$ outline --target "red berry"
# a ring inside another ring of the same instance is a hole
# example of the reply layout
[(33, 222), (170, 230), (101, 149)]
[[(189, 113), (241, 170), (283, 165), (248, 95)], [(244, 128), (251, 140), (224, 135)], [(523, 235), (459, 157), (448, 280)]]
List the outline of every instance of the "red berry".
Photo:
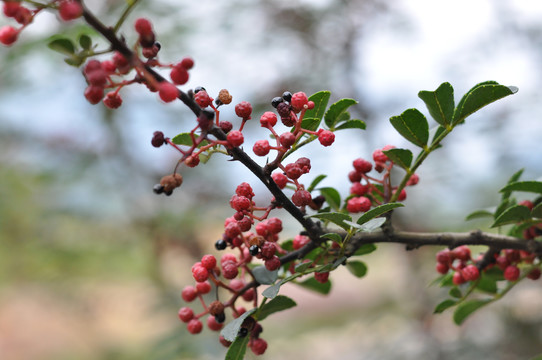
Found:
[(178, 85), (182, 85), (188, 82), (189, 78), (189, 74), (187, 70), (184, 67), (176, 65), (178, 66), (173, 67), (170, 73), (170, 77), (173, 82)]
[(202, 108), (204, 108), (212, 104), (212, 100), (208, 94), (205, 90), (200, 90), (194, 95), (194, 99), (198, 105)]
[(208, 281), (203, 281), (205, 282), (197, 282), (196, 284), (196, 288), (199, 294), (206, 294), (210, 292), (212, 288), (211, 285)]
[(194, 67), (194, 61), (193, 59), (189, 57), (184, 57), (179, 64), (184, 68), (184, 69), (189, 70)]
[(534, 206), (533, 202), (532, 202), (528, 200), (524, 200), (520, 202), (517, 204), (519, 205), (525, 206), (531, 210), (535, 207)]
[(504, 271), (510, 264), (510, 261), (505, 257), (507, 256), (498, 256), (496, 259), (496, 263), (499, 268)]
[(277, 115), (274, 113), (269, 111), (262, 114), (262, 116), (260, 118), (260, 123), (262, 127), (272, 127), (276, 125), (277, 121)]
[(451, 253), (449, 249), (445, 249), (445, 250), (440, 251), (436, 254), (436, 258), (437, 262), (445, 264), (449, 264), (450, 263), (452, 258)]
[(532, 280), (536, 280), (540, 278), (541, 276), (541, 272), (540, 268), (534, 268), (528, 273), (527, 277)]
[(19, 32), (14, 28), (10, 26), (3, 26), (0, 30), (0, 43), (7, 46), (11, 45), (17, 40)]
[(321, 272), (315, 272), (314, 275), (315, 280), (316, 280), (322, 284), (328, 282), (329, 274), (329, 272), (325, 272), (319, 273)]
[(193, 318), (188, 322), (187, 327), (188, 331), (192, 334), (197, 334), (201, 332), (203, 327), (201, 321), (195, 318)]
[(436, 266), (436, 270), (441, 274), (447, 274), (449, 270), (449, 267), (447, 263), (444, 263), (438, 262)]
[(291, 147), (295, 142), (296, 138), (294, 134), (290, 132), (285, 132), (287, 133), (284, 133), (279, 136), (280, 145), (287, 149)]
[(221, 265), (228, 261), (231, 261), (235, 263), (237, 262), (236, 256), (230, 253), (228, 253), (223, 255), (222, 254), (221, 261)]
[(249, 209), (251, 206), (251, 200), (244, 196), (237, 195), (233, 195), (230, 201), (230, 204), (233, 209), (237, 211), (241, 211)]
[(362, 173), (361, 173), (357, 171), (353, 170), (349, 172), (348, 177), (350, 181), (351, 182), (353, 183), (360, 182), (362, 178)]
[(267, 348), (267, 343), (264, 339), (258, 338), (251, 341), (250, 347), (252, 351), (255, 355), (260, 355), (264, 354)]
[(419, 180), (419, 176), (416, 174), (412, 174), (408, 181), (407, 181), (406, 185), (409, 186), (413, 186), (417, 184), (418, 184)]
[(237, 195), (246, 197), (250, 199), (254, 196), (254, 193), (252, 187), (246, 182), (244, 182), (239, 185), (238, 185), (236, 189), (236, 193)]
[(179, 92), (175, 85), (169, 82), (165, 81), (164, 81), (159, 84), (159, 96), (163, 101), (167, 103), (176, 100), (179, 94)]
[(248, 231), (251, 229), (253, 222), (251, 218), (246, 216), (237, 222), (241, 231), (244, 232)]
[(259, 140), (257, 141), (256, 141), (253, 147), (253, 150), (256, 156), (264, 156), (268, 154), (270, 150), (270, 145), (268, 141), (269, 140)]
[(461, 273), (463, 277), (466, 281), (474, 281), (478, 279), (480, 275), (479, 273), (479, 269), (474, 265), (470, 264), (461, 270)]
[(28, 8), (21, 6), (17, 11), (15, 14), (14, 18), (19, 24), (23, 25), (27, 25), (31, 23), (33, 19), (33, 17), (32, 13)]
[(116, 68), (120, 70), (124, 68), (129, 66), (129, 63), (125, 56), (118, 52), (115, 52), (112, 59), (113, 63), (115, 64)]
[(201, 260), (201, 263), (203, 267), (210, 271), (211, 270), (215, 268), (217, 264), (217, 260), (216, 260), (215, 256), (208, 254), (209, 255), (204, 255)]
[[(402, 189), (397, 199), (398, 201), (402, 201), (406, 200), (407, 194), (405, 189)], [(394, 192), (395, 194), (395, 191)]]
[(212, 315), (207, 318), (207, 325), (210, 330), (214, 331), (218, 331), (222, 329), (223, 325), (223, 323), (218, 323), (215, 318), (215, 316), (212, 316)]
[(293, 244), (292, 245), (294, 250), (300, 249), (301, 248), (310, 242), (310, 238), (308, 236), (302, 235), (296, 235), (293, 240)]
[(471, 254), (470, 249), (466, 246), (460, 246), (452, 250), (452, 253), (453, 257), (462, 261), (466, 261), (470, 260), (471, 256)]
[(460, 271), (456, 271), (453, 275), (453, 276), (452, 280), (455, 285), (460, 285), (466, 282), (466, 281), (463, 277), (462, 273)]
[(225, 261), (222, 265), (223, 276), (227, 279), (232, 279), (238, 276), (238, 268), (235, 262), (233, 261)]
[(308, 104), (308, 100), (307, 95), (303, 92), (298, 92), (293, 94), (290, 103), (296, 113), (302, 110), (304, 106)]
[(303, 176), (303, 171), (301, 167), (298, 164), (294, 163), (290, 163), (285, 166), (285, 172), (287, 177), (293, 180), (294, 180), (298, 179), (302, 174)]
[(99, 86), (89, 85), (85, 90), (84, 95), (87, 100), (92, 104), (94, 105), (99, 103), (102, 99), (104, 95), (104, 88)]
[(235, 238), (236, 237), (241, 234), (241, 230), (238, 224), (237, 225), (237, 221), (228, 224), (225, 228), (225, 234), (231, 239)]
[(295, 161), (295, 163), (302, 169), (303, 173), (304, 174), (309, 173), (311, 166), (310, 159), (309, 159), (305, 157), (302, 157)]
[(83, 10), (80, 4), (75, 1), (69, 0), (65, 1), (62, 1), (59, 5), (59, 14), (62, 20), (67, 21), (73, 20), (79, 17), (83, 14)]
[(281, 265), (280, 260), (278, 257), (279, 256), (274, 255), (274, 256), (264, 262), (265, 268), (270, 271), (272, 271), (277, 270), (280, 266)]
[(240, 279), (232, 279), (229, 284), (229, 287), (235, 291), (240, 291), (245, 285), (244, 281)]
[(356, 183), (353, 183), (350, 189), (350, 193), (355, 195), (362, 196), (368, 193), (369, 187), (368, 185), (364, 185), (358, 182), (354, 182)]
[(520, 254), (518, 250), (509, 249), (505, 249), (504, 252), (507, 259), (512, 263), (519, 262), (521, 258)]
[(114, 91), (106, 94), (105, 98), (103, 100), (105, 106), (111, 109), (115, 109), (119, 108), (122, 104), (122, 99), (118, 93)]
[(194, 318), (194, 313), (192, 309), (188, 307), (183, 307), (179, 309), (178, 315), (179, 319), (183, 322), (187, 323), (188, 322)]
[(357, 159), (353, 161), (353, 166), (357, 172), (364, 174), (369, 172), (371, 171), (373, 166), (372, 163), (364, 159), (360, 158)]
[(187, 166), (192, 168), (197, 166), (200, 162), (200, 160), (199, 155), (191, 155), (186, 158), (184, 162)]
[(231, 130), (227, 135), (227, 140), (229, 144), (233, 147), (237, 147), (243, 144), (244, 140), (244, 138), (242, 132), (237, 130)]
[(307, 191), (302, 189), (297, 191), (293, 194), (292, 198), (292, 202), (297, 206), (304, 206), (309, 204), (312, 199), (312, 198), (311, 194)]
[(147, 19), (143, 18), (138, 18), (135, 22), (135, 29), (137, 33), (141, 36), (146, 36), (153, 33), (153, 31), (151, 22)]
[(233, 125), (231, 122), (227, 121), (220, 121), (219, 123), (219, 127), (221, 128), (223, 132), (227, 134), (228, 132), (232, 130), (233, 126)]
[(376, 162), (380, 163), (384, 163), (390, 159), (385, 155), (381, 149), (378, 149), (373, 152), (373, 160)]
[(242, 101), (242, 102), (236, 105), (235, 108), (235, 112), (237, 116), (242, 118), (246, 120), (250, 119), (250, 116), (252, 112), (252, 107), (250, 103), (246, 101)]
[[(255, 228), (256, 232), (259, 236), (264, 236), (264, 237), (268, 235), (269, 231), (267, 224), (267, 221), (262, 221), (258, 223)], [(273, 249), (273, 253), (274, 255), (274, 251)]]
[(278, 218), (274, 217), (267, 220), (267, 225), (269, 232), (273, 234), (277, 234), (281, 232), (283, 228), (282, 225), (282, 221)]
[(504, 278), (509, 281), (515, 281), (519, 278), (520, 274), (520, 271), (518, 267), (514, 265), (509, 265), (504, 271)]
[(288, 180), (286, 176), (282, 173), (273, 173), (271, 176), (273, 180), (277, 185), (280, 189), (284, 189), (287, 184)]
[(356, 197), (352, 198), (347, 201), (347, 205), (346, 207), (348, 211), (352, 213), (367, 212), (371, 207), (371, 202), (368, 198), (361, 196), (360, 197)]
[(16, 1), (4, 1), (3, 10), (4, 14), (8, 17), (14, 17), (20, 8), (21, 7), (20, 2)]
[(208, 270), (204, 267), (200, 265), (201, 266), (196, 266), (196, 267), (192, 269), (192, 274), (194, 278), (197, 282), (203, 282), (207, 280), (209, 276)]
[(332, 132), (328, 130), (324, 130), (320, 132), (319, 131), (318, 139), (321, 144), (326, 147), (332, 145), (335, 139), (335, 134)]
[(253, 300), (255, 296), (254, 288), (251, 288), (249, 289), (243, 293), (242, 297), (245, 301), (249, 302)]
[(198, 294), (197, 290), (194, 286), (188, 285), (182, 291), (181, 295), (184, 301), (185, 300), (186, 302), (190, 302), (192, 301), (196, 298)]
[(265, 259), (271, 259), (274, 255), (275, 257), (276, 250), (276, 246), (274, 243), (267, 241), (261, 247), (261, 256)]

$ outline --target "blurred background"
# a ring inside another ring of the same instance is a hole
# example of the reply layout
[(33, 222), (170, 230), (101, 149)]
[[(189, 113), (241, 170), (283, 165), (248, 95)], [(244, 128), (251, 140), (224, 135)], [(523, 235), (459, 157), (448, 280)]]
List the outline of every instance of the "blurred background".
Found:
[[(142, 86), (122, 89), (123, 106), (115, 111), (88, 104), (82, 95), (86, 84), (79, 70), (66, 64), (46, 46), (48, 37), (59, 31), (74, 39), (82, 33), (93, 34), (77, 23), (61, 26), (54, 14), (44, 13), (24, 32), (15, 46), (0, 48), (0, 326), (0, 359), (219, 359), (226, 351), (208, 330), (195, 337), (177, 320), (181, 289), (192, 281), (188, 268), (205, 253), (216, 253), (212, 244), (221, 235), (224, 218), (232, 214), (227, 202), (239, 182), (250, 181), (263, 204), (270, 197), (250, 173), (220, 155), (196, 169), (183, 169), (184, 186), (170, 197), (153, 195), (152, 186), (175, 165), (178, 155), (169, 148), (154, 149), (150, 144), (153, 131), (162, 130), (170, 137), (193, 128), (193, 117), (180, 103), (164, 104)], [(123, 31), (129, 41), (135, 40), (130, 24), (141, 15), (152, 20), (162, 46), (161, 61), (174, 62), (189, 54), (197, 62), (187, 87), (204, 86), (212, 95), (227, 87), (236, 102), (251, 101), (257, 112), (269, 110), (270, 99), (285, 92), (331, 90), (333, 101), (346, 96), (359, 101), (351, 113), (367, 122), (367, 131), (339, 132), (332, 148), (311, 147), (298, 155), (310, 154), (314, 165), (305, 182), (324, 172), (330, 176), (321, 184), (338, 188), (346, 197), (349, 186), (347, 175), (354, 157), (370, 157), (373, 150), (388, 144), (412, 148), (394, 132), (387, 119), (413, 106), (427, 113), (417, 91), (434, 89), (447, 80), (455, 87), (456, 101), (476, 83), (488, 80), (519, 87), (519, 93), (493, 104), (470, 117), (420, 169), (420, 184), (409, 191), (405, 209), (395, 212), (401, 228), (422, 231), (459, 231), (489, 226), (487, 222), (464, 222), (468, 212), (497, 204), (499, 190), (514, 171), (525, 167), (524, 179), (536, 179), (542, 175), (541, 114), (542, 5), (539, 1), (487, 0), (471, 1), (303, 0), (201, 1), (144, 0), (130, 16)], [(265, 320), (263, 337), (270, 343), (264, 359), (398, 359), (527, 359), (542, 352), (542, 310), (540, 282), (522, 283), (500, 302), (476, 314), (460, 327), (453, 325), (450, 313), (432, 316), (433, 309), (447, 294), (429, 284), (434, 277), (434, 248), (405, 252), (402, 246), (387, 245), (364, 259), (369, 266), (368, 276), (359, 280), (340, 270), (332, 275), (333, 289), (327, 298), (287, 286), (283, 292), (296, 300), (300, 306)], [(106, 23), (113, 24), (123, 8), (125, 0), (86, 1)], [(246, 147), (267, 134), (255, 124), (248, 123)], [(220, 118), (236, 120), (232, 106), (223, 108)], [(286, 225), (285, 236), (294, 236), (299, 230), (294, 223)], [(12, 23), (1, 17), (0, 25)], [(104, 44), (97, 35), (92, 40)]]

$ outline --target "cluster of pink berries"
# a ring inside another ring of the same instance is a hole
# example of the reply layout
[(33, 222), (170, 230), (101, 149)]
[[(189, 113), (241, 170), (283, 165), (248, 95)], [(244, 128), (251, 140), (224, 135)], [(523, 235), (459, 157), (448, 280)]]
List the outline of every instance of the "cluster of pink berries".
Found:
[(10, 0), (3, 0), (3, 12), (6, 17), (14, 19), (17, 23), (21, 25), (19, 28), (7, 25), (0, 28), (0, 43), (7, 46), (11, 45), (16, 42), (21, 31), (32, 22), (35, 16), (46, 7), (56, 8), (61, 19), (65, 21), (69, 21), (77, 18), (81, 16), (83, 12), (81, 5), (77, 2), (72, 0), (61, 0), (53, 1), (52, 3), (31, 9), (21, 5), (22, 1)]
[[(366, 212), (374, 205), (378, 205), (388, 202), (395, 193), (397, 187), (393, 186), (390, 181), (390, 173), (394, 164), (383, 152), (394, 148), (394, 146), (388, 145), (381, 149), (377, 149), (373, 153), (374, 164), (367, 160), (362, 158), (354, 159), (353, 164), (354, 170), (349, 172), (348, 177), (352, 184), (350, 190), (351, 198), (347, 201), (346, 208), (350, 213)], [(415, 185), (419, 182), (419, 178), (417, 174), (412, 174), (406, 185), (411, 186)], [(406, 192), (403, 188), (397, 197), (398, 202), (406, 200)], [(378, 179), (367, 174), (373, 170), (383, 174), (382, 178)]]
[[(452, 250), (446, 249), (437, 253), (436, 258), (437, 262), (436, 269), (440, 274), (447, 274), (450, 270), (454, 271), (452, 280), (455, 285), (460, 285), (469, 281), (476, 281), (480, 276), (480, 269), (476, 266), (477, 262), (481, 260), (482, 256), (475, 260), (472, 259), (470, 249), (466, 246), (460, 246)], [(502, 270), (504, 279), (511, 282), (518, 280), (521, 274), (521, 269), (517, 266), (521, 263), (532, 264), (536, 256), (534, 254), (523, 251), (510, 249), (506, 249), (501, 252), (494, 255), (496, 260), (485, 269), (489, 269), (495, 266)], [(533, 280), (539, 279), (541, 274), (541, 269), (535, 266), (526, 276)]]
[[(186, 286), (182, 291), (181, 296), (185, 302), (190, 303), (198, 298), (203, 308), (202, 313), (196, 314), (192, 308), (188, 306), (181, 307), (178, 313), (179, 319), (186, 324), (188, 331), (192, 334), (199, 334), (203, 329), (202, 317), (206, 317), (205, 323), (211, 331), (220, 331), (226, 319), (226, 309), (231, 309), (231, 316), (236, 319), (247, 310), (242, 306), (236, 306), (237, 299), (241, 297), (244, 301), (253, 302), (257, 306), (256, 290), (244, 281), (245, 274), (250, 274), (250, 270), (247, 265), (252, 260), (252, 256), (240, 246), (241, 254), (238, 260), (233, 254), (225, 254), (221, 257), (219, 265), (214, 255), (204, 255), (201, 260), (192, 266), (192, 275), (197, 284)], [(249, 346), (256, 355), (260, 355), (264, 353), (267, 347), (267, 342), (259, 336), (263, 330), (262, 326), (251, 317), (247, 317), (240, 328), (239, 336), (250, 336)], [(218, 297), (218, 289), (223, 288), (233, 296), (227, 301), (223, 302), (216, 300), (207, 303), (204, 296), (212, 291), (214, 285)], [(227, 348), (231, 344), (220, 335), (219, 340)], [(222, 246), (217, 244), (217, 248)]]
[[(111, 59), (102, 61), (94, 59), (87, 62), (84, 68), (83, 73), (89, 86), (85, 89), (85, 97), (92, 104), (96, 104), (102, 101), (106, 107), (113, 109), (120, 107), (122, 102), (119, 92), (123, 87), (135, 83), (143, 83), (153, 92), (158, 92), (160, 98), (165, 102), (172, 102), (180, 95), (176, 85), (184, 85), (189, 79), (189, 71), (194, 65), (193, 59), (186, 57), (177, 64), (162, 64), (156, 58), (161, 47), (159, 43), (155, 41), (155, 35), (151, 22), (144, 18), (138, 18), (135, 22), (135, 29), (139, 36), (136, 47), (141, 48), (141, 53), (147, 60), (143, 61), (138, 58), (127, 59), (121, 52), (115, 52)], [(166, 81), (158, 82), (146, 71), (147, 67), (171, 68), (170, 77), (173, 83)], [(136, 78), (129, 80), (123, 80), (123, 76), (127, 75), (133, 69), (136, 73)], [(107, 93), (104, 97), (105, 89), (113, 89)]]

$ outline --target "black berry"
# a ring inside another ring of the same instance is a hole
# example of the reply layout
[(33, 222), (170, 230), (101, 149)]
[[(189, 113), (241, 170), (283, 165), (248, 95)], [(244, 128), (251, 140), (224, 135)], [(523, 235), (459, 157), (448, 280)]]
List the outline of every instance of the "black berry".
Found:
[(206, 91), (206, 89), (205, 88), (201, 86), (197, 86), (198, 87), (195, 87), (193, 92), (195, 93), (193, 94), (199, 93), (197, 92), (204, 90), (202, 91)]
[(279, 104), (284, 101), (283, 98), (279, 97), (274, 97), (276, 98), (273, 98), (271, 103), (274, 108), (276, 108), (278, 105)]
[(157, 148), (161, 146), (165, 143), (165, 138), (163, 132), (159, 131), (155, 131), (153, 134), (153, 136), (151, 142), (152, 146), (157, 147)]
[(160, 194), (164, 192), (164, 187), (160, 184), (155, 184), (153, 188), (153, 192), (156, 194)]
[(256, 245), (252, 245), (251, 247), (250, 245), (249, 251), (252, 256), (256, 256), (259, 252), (259, 247)]
[(225, 240), (221, 239), (220, 239), (215, 242), (215, 248), (218, 250), (224, 250), (227, 246), (227, 242)]
[(215, 321), (220, 324), (224, 322), (225, 320), (225, 313), (223, 312), (221, 313), (220, 313), (216, 315), (215, 316)]
[(247, 328), (243, 327), (242, 326), (239, 330), (238, 336), (240, 337), (244, 337), (248, 335), (248, 331), (249, 332)]
[(287, 91), (283, 93), (282, 97), (285, 101), (290, 102), (292, 98), (292, 96), (291, 92)]

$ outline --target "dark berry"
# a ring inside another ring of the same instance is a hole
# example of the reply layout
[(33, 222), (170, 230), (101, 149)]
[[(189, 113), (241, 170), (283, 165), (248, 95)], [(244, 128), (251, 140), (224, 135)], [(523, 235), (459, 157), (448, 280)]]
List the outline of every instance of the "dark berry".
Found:
[(285, 91), (282, 95), (282, 97), (285, 101), (290, 102), (292, 98), (292, 93), (288, 91)]
[(155, 184), (153, 188), (153, 192), (157, 194), (160, 194), (164, 192), (164, 186), (163, 186), (160, 184)]
[(238, 336), (240, 337), (244, 337), (248, 335), (248, 331), (249, 332), (247, 328), (243, 327), (242, 326), (239, 330)]
[(201, 91), (206, 91), (206, 89), (205, 88), (201, 86), (196, 86), (198, 87), (195, 87), (193, 92), (195, 93), (193, 94), (196, 94)]
[(218, 323), (224, 323), (225, 319), (225, 314), (223, 311), (222, 313), (215, 315), (215, 321)]
[(215, 242), (215, 248), (218, 250), (222, 250), (226, 249), (227, 245), (227, 242), (225, 240), (221, 239), (220, 239)]
[(271, 103), (274, 108), (278, 108), (277, 107), (280, 103), (284, 101), (284, 99), (280, 97), (277, 97), (273, 98)]
[(259, 252), (260, 249), (259, 248), (257, 245), (252, 245), (251, 247), (250, 245), (249, 251), (252, 256), (256, 256)]

